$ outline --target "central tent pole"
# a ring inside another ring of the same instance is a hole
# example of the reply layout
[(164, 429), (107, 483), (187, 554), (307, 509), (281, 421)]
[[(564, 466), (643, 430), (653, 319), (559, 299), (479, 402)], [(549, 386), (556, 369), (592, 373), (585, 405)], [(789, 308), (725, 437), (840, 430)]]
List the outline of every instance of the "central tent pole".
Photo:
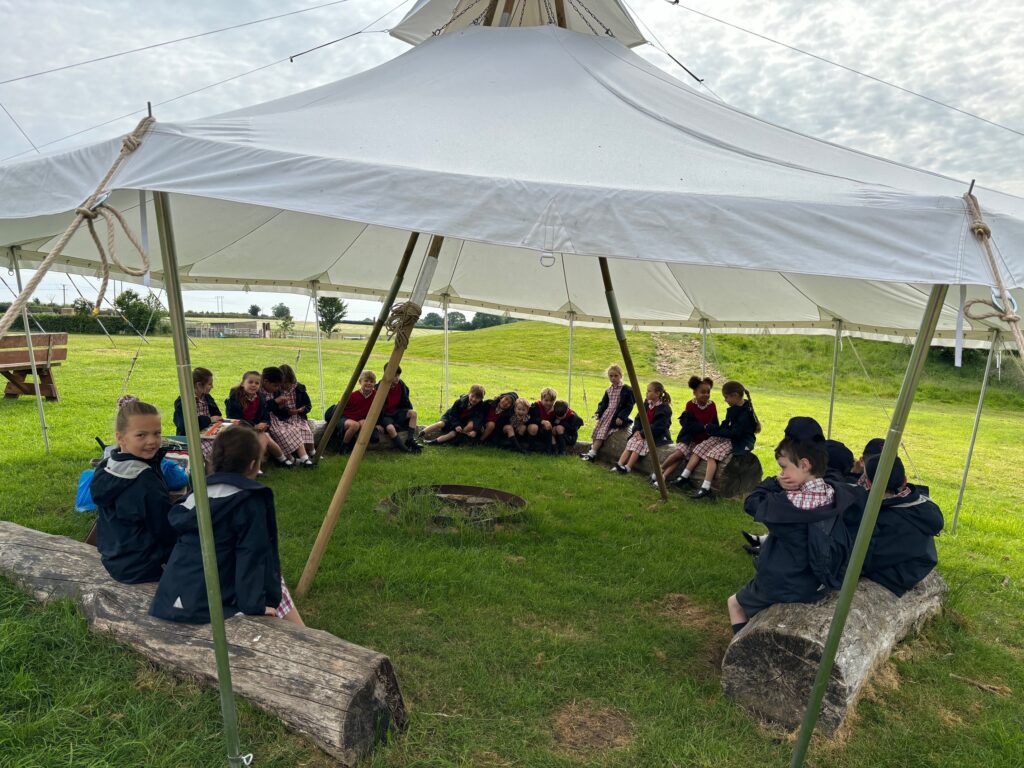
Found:
[(803, 766), (831, 674), (840, 642), (891, 471), (901, 443), (903, 433), (948, 289), (948, 285), (934, 285), (932, 289), (896, 404), (875, 475), (840, 592), (812, 691), (791, 762), (791, 768), (799, 768)]
[(836, 326), (831, 383), (827, 430), (826, 437), (831, 439), (836, 388), (839, 356), (843, 323), (841, 320), (835, 320)]
[(435, 234), (431, 239), (425, 260), (418, 276), (409, 301), (398, 308), (389, 318), (389, 328), (395, 335), (395, 343), (378, 388), (379, 396), (375, 396), (350, 456), (308, 559), (297, 589), (298, 597), (305, 597), (311, 586), (343, 506), (349, 493), (387, 398), (387, 394), (394, 379), (414, 326), (420, 315), (422, 305), (427, 293), (438, 262), (438, 257), (444, 238)]
[(567, 396), (567, 402), (571, 409), (573, 367), (574, 324), (576, 312), (572, 310), (568, 313), (569, 319), (569, 336), (568, 359), (568, 373)]
[(317, 357), (318, 364), (321, 412), (325, 411), (325, 395), (321, 338), (321, 326), (318, 302), (319, 301), (318, 290), (319, 281), (315, 281), (311, 284), (313, 294), (314, 312), (316, 327)]
[[(49, 453), (50, 449), (48, 437), (48, 428), (45, 416), (43, 401), (40, 389), (40, 383), (35, 356), (27, 304), (22, 305), (22, 319), (32, 374), (37, 406), (45, 452)], [(19, 297), (23, 290), (19, 264), (16, 253), (11, 249), (11, 256), (15, 273)]]
[(966, 459), (957, 501), (953, 517), (951, 531), (955, 536), (957, 529), (958, 519), (962, 504), (978, 431), (989, 380), (993, 360), (999, 341), (1000, 333), (999, 329), (993, 329), (990, 339), (990, 347), (985, 366), (973, 428)]
[(418, 232), (412, 232), (408, 241), (391, 286), (369, 337), (347, 385), (330, 419), (316, 448), (316, 456), (313, 457), (314, 463), (318, 463), (324, 452), (361, 373), (367, 363), (384, 324), (388, 317), (401, 286), (419, 236)]
[(610, 315), (630, 382), (637, 399), (638, 413), (649, 450), (649, 455), (663, 500), (668, 501), (668, 492), (666, 482), (659, 461), (652, 429), (647, 417), (641, 390), (627, 342), (626, 333), (621, 320), (612, 282), (608, 262), (605, 257), (600, 257), (599, 261)]
[(199, 530), (202, 558), (220, 695), (220, 699), (229, 766), (247, 765), (252, 756), (240, 756), (236, 708), (232, 689), (229, 654), (224, 623), (223, 608), (201, 442), (188, 343), (186, 339), (184, 314), (169, 200), (166, 192), (154, 192), (154, 200), (163, 264), (163, 270), (172, 330), (180, 395), (186, 431), (192, 484)]

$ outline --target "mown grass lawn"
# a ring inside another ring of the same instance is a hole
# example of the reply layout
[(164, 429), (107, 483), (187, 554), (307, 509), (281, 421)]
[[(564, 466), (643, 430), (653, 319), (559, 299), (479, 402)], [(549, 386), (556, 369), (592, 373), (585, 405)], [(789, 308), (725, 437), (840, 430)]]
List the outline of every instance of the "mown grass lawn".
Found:
[[(787, 766), (791, 747), (787, 736), (764, 729), (721, 697), (717, 668), (729, 631), (723, 602), (751, 573), (737, 532), (748, 523), (737, 502), (697, 506), (675, 495), (666, 505), (637, 477), (620, 478), (577, 460), (511, 455), (484, 450), (434, 449), (414, 458), (375, 452), (366, 460), (303, 613), (309, 623), (391, 656), (412, 716), (409, 732), (368, 759), (368, 766)], [(1024, 649), (1022, 585), (1024, 578), (1021, 389), (1007, 367), (986, 411), (958, 535), (940, 538), (941, 571), (951, 586), (947, 613), (902, 647), (859, 707), (855, 721), (841, 744), (816, 743), (810, 762), (819, 768), (886, 766), (1019, 766), (1024, 764)], [(6, 583), (0, 583), (0, 765), (211, 766), (224, 764), (216, 695), (156, 671), (131, 653), (88, 633), (73, 607), (38, 607)], [(53, 533), (83, 538), (93, 518), (73, 512), (74, 481), (96, 451), (93, 435), (110, 440), (114, 405), (138, 343), (124, 337), (113, 350), (103, 337), (72, 337), (68, 363), (57, 372), (63, 400), (47, 406), (53, 452), (43, 455), (34, 400), (0, 401), (0, 517)], [(751, 389), (765, 428), (757, 453), (770, 472), (773, 444), (791, 414), (826, 418), (830, 339), (715, 338), (714, 363)], [(918, 471), (943, 509), (952, 515), (983, 360), (973, 356), (962, 372), (931, 362), (904, 441)], [(460, 334), (452, 339), (451, 398), (479, 380), (494, 392), (514, 387), (534, 398), (544, 384), (565, 390), (565, 328), (529, 323)], [(480, 483), (519, 493), (530, 501), (525, 525), (488, 534), (472, 531), (439, 534), (391, 521), (376, 508), (379, 500), (403, 488), (431, 482)], [(834, 432), (856, 449), (885, 429), (906, 347), (856, 342), (872, 376), (868, 380), (845, 351)], [(345, 461), (331, 456), (317, 470), (267, 473), (277, 497), (285, 577), (296, 582)], [(299, 359), (297, 369), (319, 405), (313, 342), (200, 340), (192, 363), (213, 368), (219, 400), (244, 370)], [(326, 757), (268, 717), (242, 705), (243, 743), (261, 766), (327, 765)], [(619, 358), (611, 332), (577, 329), (573, 406), (592, 412), (604, 386), (602, 368)], [(128, 389), (168, 412), (177, 390), (170, 341), (155, 337), (139, 356)], [(630, 725), (621, 747), (602, 751), (566, 747), (563, 731), (566, 711), (616, 709)], [(440, 337), (415, 338), (403, 368), (425, 423), (441, 406)], [(359, 354), (359, 342), (332, 341), (325, 346), (327, 389), (334, 398)], [(642, 379), (654, 378), (654, 342), (647, 334), (630, 335)], [(1002, 698), (958, 678), (1007, 687), (1013, 694)], [(682, 380), (659, 376), (679, 401), (688, 394)]]

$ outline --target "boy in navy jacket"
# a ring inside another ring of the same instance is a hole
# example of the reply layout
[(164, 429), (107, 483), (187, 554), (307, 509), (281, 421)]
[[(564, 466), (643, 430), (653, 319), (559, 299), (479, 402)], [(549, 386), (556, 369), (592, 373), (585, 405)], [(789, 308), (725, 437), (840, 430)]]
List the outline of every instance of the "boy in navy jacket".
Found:
[(458, 398), (443, 416), (441, 420), (426, 429), (435, 433), (441, 429), (441, 433), (437, 438), (425, 441), (428, 445), (439, 445), (454, 441), (459, 444), (469, 441), (474, 441), (481, 435), (483, 422), (486, 414), (484, 401), (485, 391), (483, 386), (476, 384), (471, 386), (468, 393)]
[(121, 399), (115, 427), (118, 448), (97, 467), (90, 485), (90, 492), (98, 509), (96, 543), (103, 565), (112, 578), (123, 583), (141, 583), (159, 580), (175, 541), (175, 533), (168, 520), (170, 498), (160, 465), (165, 451), (161, 449), (161, 421), (159, 411), (153, 406), (129, 396)]
[[(934, 537), (940, 534), (944, 526), (944, 520), (940, 508), (917, 486), (907, 483), (904, 464), (896, 457), (862, 569), (862, 575), (884, 586), (896, 595), (901, 596), (915, 586), (934, 569), (938, 561)], [(844, 520), (851, 537), (855, 539), (861, 523), (866, 497), (864, 493), (859, 505), (845, 511)], [(876, 473), (880, 455), (870, 455), (865, 462), (865, 484), (869, 491)]]
[(568, 447), (572, 447), (577, 443), (579, 430), (583, 425), (583, 421), (568, 405), (566, 401), (559, 400), (554, 403), (553, 410), (553, 427), (555, 446), (555, 454), (564, 455)]
[[(302, 625), (302, 621), (282, 581), (278, 550), (278, 537), (273, 492), (255, 480), (262, 449), (256, 433), (250, 428), (240, 425), (217, 434), (210, 462), (214, 472), (206, 479), (224, 614), (229, 617), (239, 613), (250, 615), (276, 615)], [(159, 584), (150, 611), (154, 617), (188, 623), (208, 623), (210, 619), (194, 494), (171, 510), (170, 519), (179, 536)]]
[(827, 455), (820, 426), (812, 418), (798, 417), (791, 421), (775, 453), (780, 470), (778, 477), (765, 480), (746, 498), (744, 510), (769, 529), (755, 561), (756, 576), (727, 600), (733, 632), (739, 632), (755, 614), (775, 603), (798, 602), (816, 602), (841, 585), (853, 543), (843, 522), (844, 514), (859, 504), (855, 490), (846, 484), (822, 479), (827, 471)]

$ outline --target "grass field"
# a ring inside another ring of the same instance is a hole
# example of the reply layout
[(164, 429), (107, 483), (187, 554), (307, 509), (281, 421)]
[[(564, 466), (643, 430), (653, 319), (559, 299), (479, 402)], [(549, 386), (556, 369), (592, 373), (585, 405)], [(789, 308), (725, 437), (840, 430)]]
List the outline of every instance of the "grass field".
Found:
[[(412, 716), (409, 732), (366, 761), (371, 768), (455, 766), (788, 766), (790, 738), (758, 725), (722, 697), (717, 669), (729, 632), (723, 602), (752, 572), (737, 532), (749, 521), (735, 501), (698, 506), (676, 495), (664, 505), (640, 478), (615, 476), (577, 460), (500, 454), (482, 449), (432, 449), (415, 458), (376, 453), (367, 458), (303, 612), (309, 624), (390, 655)], [(958, 535), (940, 537), (940, 570), (951, 586), (947, 612), (916, 639), (902, 646), (863, 700), (843, 741), (815, 743), (810, 763), (818, 768), (1024, 766), (1024, 606), (1020, 467), (1024, 461), (1022, 390), (1008, 365), (990, 393)], [(70, 605), (40, 607), (0, 581), (0, 766), (215, 766), (224, 764), (216, 695), (157, 671), (131, 653), (91, 635)], [(126, 338), (113, 350), (102, 337), (72, 337), (68, 362), (57, 372), (63, 401), (47, 406), (53, 452), (43, 455), (34, 400), (0, 401), (5, 440), (0, 450), (0, 517), (50, 532), (83, 538), (93, 518), (73, 512), (74, 481), (96, 451), (93, 435), (110, 440), (114, 405), (137, 344)], [(750, 387), (765, 429), (756, 452), (770, 472), (773, 445), (790, 415), (827, 416), (831, 339), (715, 337), (712, 344), (714, 367)], [(984, 359), (974, 356), (957, 372), (937, 357), (929, 365), (905, 438), (913, 463), (948, 517), (952, 514)], [(532, 322), (460, 334), (451, 340), (451, 399), (479, 380), (492, 391), (516, 388), (533, 398), (548, 383), (565, 394), (566, 329)], [(492, 533), (464, 530), (436, 535), (406, 521), (392, 522), (375, 508), (379, 500), (403, 488), (431, 482), (483, 483), (526, 496), (530, 504), (526, 524)], [(835, 434), (856, 449), (884, 430), (908, 347), (855, 342), (871, 378), (843, 351)], [(296, 582), (345, 460), (329, 456), (316, 471), (268, 472), (267, 482), (276, 492), (285, 578)], [(191, 359), (216, 373), (214, 396), (222, 399), (244, 369), (298, 360), (297, 370), (319, 406), (314, 342), (200, 339)], [(271, 718), (242, 704), (243, 744), (261, 766), (329, 765), (325, 757)], [(605, 385), (601, 370), (619, 358), (611, 332), (576, 330), (573, 406), (592, 412)], [(441, 407), (440, 336), (415, 337), (403, 366), (424, 423)], [(177, 391), (170, 341), (158, 337), (140, 353), (128, 390), (168, 411)], [(617, 712), (624, 726), (620, 747), (604, 749), (566, 736), (572, 715), (603, 708)], [(325, 375), (331, 400), (349, 376), (361, 344), (334, 340), (325, 345)], [(642, 380), (655, 378), (655, 339), (645, 334), (629, 335)], [(658, 375), (679, 402), (687, 395), (682, 378)], [(1006, 697), (971, 684), (964, 678), (1010, 690)], [(666, 337), (685, 347), (692, 339)]]

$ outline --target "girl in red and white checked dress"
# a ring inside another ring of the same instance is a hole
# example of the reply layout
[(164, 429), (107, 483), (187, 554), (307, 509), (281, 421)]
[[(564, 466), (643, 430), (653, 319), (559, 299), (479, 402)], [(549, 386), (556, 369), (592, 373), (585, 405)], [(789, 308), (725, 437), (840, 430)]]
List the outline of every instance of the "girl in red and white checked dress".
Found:
[(290, 395), (283, 389), (284, 375), (280, 368), (271, 366), (262, 370), (262, 393), (265, 398), (270, 421), (270, 435), (279, 446), (289, 462), (293, 455), (298, 466), (313, 467), (314, 465), (307, 453), (306, 445), (312, 443), (312, 433), (308, 423), (294, 411), (294, 389)]
[[(668, 456), (662, 464), (663, 477), (670, 480), (675, 472), (688, 461), (694, 447), (708, 438), (707, 427), (719, 425), (716, 404), (709, 398), (713, 385), (713, 380), (708, 377), (691, 376), (688, 384), (693, 393), (693, 398), (687, 402), (679, 420), (681, 428), (676, 440), (676, 447), (673, 453)], [(656, 473), (651, 473), (651, 485), (657, 485)]]
[[(645, 402), (639, 407), (644, 408), (656, 445), (663, 445), (671, 442), (669, 430), (672, 416), (671, 399), (661, 382), (653, 381), (647, 386)], [(629, 473), (640, 457), (648, 455), (649, 449), (639, 413), (633, 423), (633, 431), (621, 455), (610, 471), (622, 473)]]
[(610, 365), (606, 371), (610, 384), (600, 402), (595, 416), (597, 423), (592, 434), (592, 445), (589, 451), (581, 455), (581, 459), (587, 461), (595, 460), (601, 447), (611, 432), (627, 425), (630, 421), (630, 414), (635, 404), (635, 396), (631, 388), (622, 382), (622, 369), (617, 365)]
[(705, 478), (700, 489), (690, 496), (695, 499), (703, 499), (712, 496), (711, 486), (719, 463), (729, 458), (734, 452), (752, 450), (761, 426), (752, 405), (749, 391), (736, 381), (727, 381), (722, 388), (723, 396), (729, 407), (724, 420), (719, 426), (706, 428), (709, 438), (695, 446), (681, 478), (686, 480), (700, 461), (704, 459), (707, 463)]

